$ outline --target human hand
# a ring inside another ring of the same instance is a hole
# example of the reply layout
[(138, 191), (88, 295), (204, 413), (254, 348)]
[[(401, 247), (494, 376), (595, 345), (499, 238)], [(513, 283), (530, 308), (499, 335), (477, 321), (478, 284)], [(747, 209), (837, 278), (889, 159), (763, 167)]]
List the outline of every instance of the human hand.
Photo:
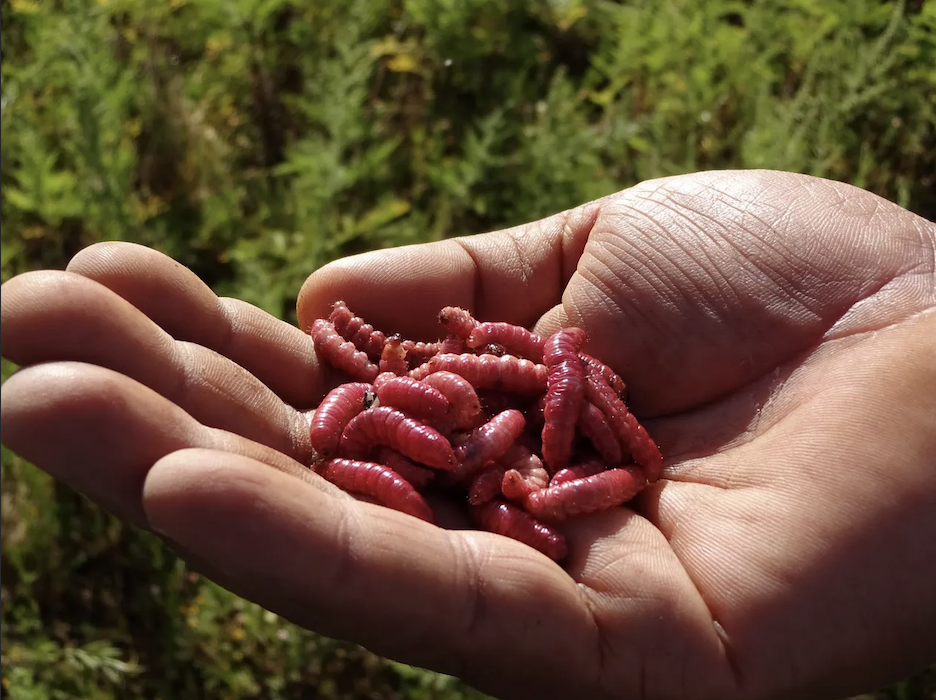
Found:
[(333, 263), (312, 275), (299, 296), (299, 322), (305, 329), (339, 297), (378, 327), (425, 339), (436, 335), (435, 314), (442, 305), (468, 306), (478, 318), (534, 325), (541, 333), (576, 324), (590, 333), (589, 351), (614, 367), (629, 383), (630, 403), (665, 453), (665, 476), (631, 505), (567, 524), (572, 554), (565, 570), (521, 544), (489, 533), (442, 529), (339, 493), (301, 466), (310, 456), (305, 415), (328, 383), (304, 334), (240, 302), (218, 299), (185, 269), (157, 253), (126, 244), (103, 244), (79, 253), (66, 273), (38, 272), (16, 277), (2, 287), (3, 354), (26, 367), (3, 386), (3, 443), (129, 521), (159, 530), (202, 570), (230, 589), (321, 633), (357, 641), (381, 654), (458, 675), (498, 697), (833, 697), (874, 687), (936, 659), (936, 379), (936, 226), (864, 191), (822, 180), (775, 172), (717, 172), (653, 181), (540, 222), (508, 231), (362, 255)]

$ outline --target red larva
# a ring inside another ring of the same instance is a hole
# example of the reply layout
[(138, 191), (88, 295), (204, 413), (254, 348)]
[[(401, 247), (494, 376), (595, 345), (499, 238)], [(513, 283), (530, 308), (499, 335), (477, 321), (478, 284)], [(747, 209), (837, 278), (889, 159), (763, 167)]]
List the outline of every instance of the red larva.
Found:
[(537, 480), (528, 479), (519, 471), (515, 469), (509, 469), (504, 474), (501, 485), (501, 491), (506, 498), (513, 501), (523, 501), (528, 495), (545, 487)]
[[(558, 520), (612, 508), (630, 499), (663, 470), (659, 449), (624, 405), (624, 381), (605, 364), (580, 350), (586, 338), (581, 328), (564, 329), (546, 339), (522, 327), (505, 323), (478, 323), (465, 308), (445, 307), (438, 317), (450, 335), (441, 343), (426, 343), (386, 336), (353, 314), (343, 302), (336, 302), (329, 321), (317, 321), (311, 332), (319, 358), (358, 380), (329, 394), (313, 416), (309, 434), (318, 455), (315, 466), (342, 488), (431, 521), (431, 510), (415, 489), (423, 489), (443, 470), (444, 484), (465, 487), (474, 519), (484, 528), (520, 540), (560, 562), (567, 556), (567, 541), (542, 520)], [(611, 469), (631, 457), (637, 464)], [(573, 455), (580, 461), (566, 467)]]
[(455, 428), (465, 428), (472, 424), (475, 418), (481, 411), (480, 401), (475, 389), (469, 381), (457, 374), (446, 371), (439, 371), (425, 377), (422, 381), (442, 393), (449, 401), (452, 423)]
[(589, 400), (603, 412), (622, 445), (629, 451), (635, 462), (643, 467), (649, 484), (659, 479), (663, 467), (662, 456), (657, 446), (643, 427), (629, 411), (619, 397), (607, 384), (597, 371), (589, 367), (586, 385), (586, 394)]
[(444, 394), (426, 383), (407, 377), (396, 377), (380, 383), (375, 390), (380, 405), (398, 408), (411, 416), (423, 418), (440, 418), (446, 415), (449, 409), (449, 402)]
[(608, 467), (603, 461), (596, 459), (587, 459), (575, 465), (560, 470), (553, 475), (548, 486), (558, 486), (564, 483), (591, 476), (604, 472)]
[(537, 395), (546, 389), (547, 383), (547, 368), (542, 364), (538, 364), (526, 359), (508, 355), (490, 360), (486, 360), (492, 355), (481, 355), (483, 368), (485, 362), (489, 365), (496, 366), (496, 374), (492, 371), (488, 370), (494, 378), (492, 386), (483, 388), (499, 388), (509, 392), (514, 392), (525, 395)]
[(371, 324), (364, 324), (354, 335), (350, 340), (357, 348), (366, 353), (372, 361), (377, 362), (381, 359), (386, 337), (381, 331), (375, 330)]
[(373, 326), (354, 314), (343, 301), (336, 301), (332, 308), (332, 312), (328, 319), (335, 326), (335, 330), (342, 338), (353, 343), (357, 349), (367, 354), (369, 358), (375, 362), (379, 360), (385, 337), (380, 331), (375, 331)]
[(524, 435), (521, 435), (497, 461), (506, 468), (517, 470), (527, 478), (542, 482), (542, 486), (548, 485), (549, 475), (543, 464), (542, 460), (525, 444)]
[(377, 376), (373, 382), (374, 391), (378, 388), (383, 384), (393, 379), (398, 378), (399, 375), (397, 375), (392, 372), (382, 371)]
[(575, 327), (568, 327), (555, 332), (545, 341), (543, 349), (544, 355), (544, 362), (548, 368), (555, 366), (561, 362), (582, 362), (578, 359), (579, 350), (586, 340), (586, 334), (582, 329)]
[(539, 363), (543, 363), (543, 354), (544, 338), (532, 332), (521, 326), (502, 322), (485, 322), (480, 324), (472, 330), (466, 341), (469, 348), (476, 349), (491, 343), (501, 345), (507, 353)]
[(536, 395), (546, 389), (547, 377), (546, 366), (509, 355), (498, 357), (491, 355), (475, 355), (466, 353), (461, 355), (447, 354), (439, 354), (409, 373), (415, 379), (423, 379), (431, 374), (441, 371), (452, 372), (466, 378), (476, 389), (500, 389), (526, 395)]
[(416, 462), (438, 469), (447, 470), (455, 469), (456, 463), (452, 448), (448, 440), (435, 430), (391, 407), (379, 406), (358, 414), (348, 423), (341, 438), (340, 447), (342, 453), (354, 458), (363, 458), (376, 444), (390, 446)]
[(545, 423), (542, 432), (542, 449), (544, 460), (552, 472), (567, 465), (571, 455), (575, 431), (585, 393), (585, 373), (577, 352), (585, 341), (585, 332), (578, 328), (567, 328), (556, 332), (544, 343), (544, 360), (548, 373), (548, 388), (543, 411)]
[(595, 449), (609, 466), (614, 466), (621, 464), (623, 457), (622, 448), (604, 413), (587, 399), (583, 401), (578, 426), (581, 431), (591, 442)]
[(313, 325), (311, 332), (315, 349), (319, 356), (334, 367), (345, 372), (357, 381), (372, 382), (379, 372), (378, 367), (372, 363), (366, 354), (356, 349), (353, 343), (343, 340), (336, 330), (332, 323), (326, 320), (317, 320)]
[(626, 386), (622, 378), (609, 367), (601, 361), (586, 353), (580, 351), (579, 356), (583, 363), (595, 370), (603, 376), (609, 385), (623, 401), (626, 397)]
[(439, 320), (449, 333), (463, 339), (467, 339), (471, 333), (473, 329), (479, 325), (478, 321), (466, 310), (459, 307), (453, 307), (449, 306), (442, 309), (439, 315)]
[(344, 301), (339, 300), (334, 303), (332, 312), (328, 320), (332, 322), (336, 330), (345, 340), (349, 340), (363, 323), (363, 319), (357, 318)]
[(545, 488), (549, 485), (550, 477), (541, 460), (528, 449), (519, 443), (515, 443), (497, 462), (507, 468), (502, 483), (502, 494), (510, 500), (523, 500), (529, 493)]
[(411, 484), (414, 488), (419, 489), (423, 488), (433, 481), (436, 472), (416, 464), (408, 458), (393, 449), (380, 444), (375, 451), (375, 461), (390, 468)]
[(524, 502), (525, 509), (535, 517), (548, 521), (560, 521), (570, 517), (604, 511), (621, 505), (630, 500), (646, 486), (647, 480), (642, 471), (634, 467), (624, 467), (607, 470), (595, 475), (566, 482), (531, 493)]
[(509, 469), (523, 469), (542, 468), (542, 462), (522, 440), (522, 435), (497, 459), (498, 463)]
[(386, 337), (381, 331), (375, 331), (372, 325), (364, 322), (361, 318), (354, 315), (345, 302), (339, 300), (335, 302), (329, 319), (334, 326), (337, 333), (344, 339), (353, 343), (358, 350), (365, 352), (372, 361), (376, 362), (380, 359)]
[(404, 340), (402, 345), (406, 352), (406, 359), (411, 367), (417, 366), (440, 352), (441, 343), (428, 343), (420, 341)]
[(403, 512), (431, 523), (435, 521), (432, 511), (422, 496), (415, 490), (411, 484), (385, 465), (356, 460), (342, 459), (331, 459), (321, 472), (325, 479), (349, 492), (369, 496), (383, 505)]
[(313, 448), (323, 457), (331, 456), (337, 450), (342, 433), (349, 421), (364, 410), (365, 406), (364, 402), (366, 393), (372, 389), (371, 385), (366, 383), (346, 383), (332, 390), (323, 400), (313, 414), (310, 429), (310, 438)]
[(489, 502), (501, 494), (501, 486), (506, 469), (494, 462), (489, 462), (470, 482), (468, 500), (471, 505), (479, 505)]
[(541, 552), (556, 562), (561, 562), (568, 556), (568, 545), (563, 535), (549, 526), (538, 521), (528, 513), (518, 507), (501, 500), (494, 500), (484, 504), (472, 507), (472, 514), (475, 521), (481, 528), (519, 541)]
[(461, 338), (453, 334), (449, 334), (441, 343), (439, 349), (439, 354), (463, 354), (467, 349), (464, 339)]
[(629, 411), (625, 417), (631, 425), (631, 434), (636, 437), (630, 446), (632, 457), (637, 464), (641, 465), (648, 482), (653, 483), (660, 479), (663, 469), (663, 458), (659, 448), (644, 428)]
[(407, 375), (409, 368), (406, 359), (407, 352), (401, 340), (398, 336), (392, 336), (386, 340), (380, 357), (379, 364), (380, 373), (391, 373), (398, 376)]
[(455, 449), (455, 456), (459, 464), (451, 473), (453, 480), (458, 481), (471, 475), (487, 461), (495, 460), (504, 454), (515, 441), (523, 430), (525, 421), (521, 412), (511, 409), (497, 414), (487, 422), (473, 431), (466, 441)]

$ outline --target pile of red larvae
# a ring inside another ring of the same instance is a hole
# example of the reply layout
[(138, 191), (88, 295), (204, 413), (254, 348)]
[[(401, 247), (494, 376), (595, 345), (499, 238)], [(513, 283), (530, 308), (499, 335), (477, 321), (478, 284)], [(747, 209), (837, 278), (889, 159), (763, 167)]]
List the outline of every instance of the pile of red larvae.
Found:
[(448, 336), (437, 343), (415, 342), (374, 330), (339, 300), (328, 319), (318, 319), (310, 330), (319, 359), (350, 376), (352, 381), (332, 389), (312, 415), (310, 435), (316, 454), (312, 467), (327, 480), (349, 492), (433, 523), (433, 513), (422, 494), (430, 487), (465, 495), (473, 519), (479, 527), (523, 542), (560, 562), (569, 553), (565, 538), (552, 524), (568, 518), (609, 509), (627, 502), (662, 473), (662, 457), (656, 444), (625, 406), (625, 383), (609, 367), (581, 350), (587, 337), (580, 328), (565, 328), (545, 338), (514, 324), (476, 321), (464, 308), (444, 307), (438, 317)]

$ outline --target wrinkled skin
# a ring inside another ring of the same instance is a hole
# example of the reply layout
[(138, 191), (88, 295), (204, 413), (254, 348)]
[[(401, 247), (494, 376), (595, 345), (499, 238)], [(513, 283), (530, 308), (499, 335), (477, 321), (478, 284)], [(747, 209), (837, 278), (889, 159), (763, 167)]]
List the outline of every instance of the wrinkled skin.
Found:
[(873, 688), (936, 661), (936, 226), (860, 189), (797, 175), (753, 171), (704, 173), (653, 181), (542, 221), (502, 232), (370, 253), (335, 262), (311, 274), (299, 297), (299, 321), (305, 330), (339, 298), (379, 329), (435, 340), (437, 311), (446, 304), (470, 308), (479, 319), (527, 324), (543, 335), (570, 324), (588, 331), (587, 351), (609, 363), (628, 380), (631, 405), (667, 457), (664, 476), (632, 505), (564, 525), (573, 550), (567, 571), (519, 543), (488, 533), (440, 528), (343, 495), (300, 466), (310, 456), (305, 414), (329, 387), (305, 334), (237, 300), (216, 298), (190, 271), (150, 250), (124, 243), (97, 244), (76, 256), (66, 272), (31, 272), (8, 281), (2, 291), (3, 354), (25, 367), (3, 385), (2, 439), (10, 448), (130, 522), (159, 531), (192, 563), (230, 589), (323, 634), (354, 640), (383, 655), (458, 675), (500, 698), (831, 698)]

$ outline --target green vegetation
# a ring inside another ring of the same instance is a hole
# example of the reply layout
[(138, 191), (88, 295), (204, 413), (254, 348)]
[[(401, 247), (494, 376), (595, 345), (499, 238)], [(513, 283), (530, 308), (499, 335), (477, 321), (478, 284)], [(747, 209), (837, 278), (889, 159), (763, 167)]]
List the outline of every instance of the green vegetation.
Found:
[[(0, 191), (3, 278), (36, 267), (62, 267), (79, 248), (99, 240), (123, 239), (152, 245), (192, 267), (220, 293), (243, 298), (283, 318), (294, 318), (294, 297), (305, 275), (331, 259), (358, 251), (483, 231), (537, 218), (648, 178), (708, 168), (773, 167), (850, 181), (934, 219), (936, 210), (936, 3), (871, 0), (710, 0), (549, 0), (321, 0), (309, 4), (282, 0), (11, 0), (0, 5), (2, 72)], [(123, 525), (5, 450), (2, 456), (2, 686), (14, 700), (73, 698), (481, 698), (455, 679), (415, 670), (287, 624), (189, 572), (156, 538)], [(936, 670), (877, 695), (900, 700), (936, 698)]]

